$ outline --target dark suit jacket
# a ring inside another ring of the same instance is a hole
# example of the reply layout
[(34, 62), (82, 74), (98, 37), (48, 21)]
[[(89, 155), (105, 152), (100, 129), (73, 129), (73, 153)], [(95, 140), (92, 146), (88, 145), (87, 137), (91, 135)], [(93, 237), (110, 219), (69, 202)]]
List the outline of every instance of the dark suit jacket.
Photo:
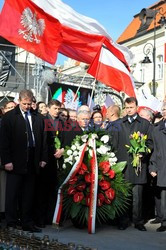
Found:
[(74, 138), (78, 135), (82, 135), (83, 133), (83, 131), (77, 122), (72, 122), (74, 121), (69, 120), (65, 125), (63, 130), (61, 134), (61, 140), (63, 149), (66, 146), (71, 146), (71, 144)]
[(118, 159), (118, 161), (127, 161), (127, 165), (124, 171), (125, 178), (133, 184), (143, 184), (147, 182), (147, 162), (148, 164), (146, 157), (143, 157), (142, 162), (142, 168), (141, 173), (137, 176), (131, 162), (132, 162), (132, 155), (127, 152), (128, 149), (124, 146), (127, 145), (125, 144), (130, 145), (130, 140), (129, 136), (135, 132), (139, 131), (143, 134), (144, 134), (148, 135), (147, 146), (151, 148), (152, 148), (151, 127), (150, 123), (146, 120), (138, 115), (137, 116), (133, 123), (129, 123), (128, 118), (127, 116), (126, 116), (120, 120), (120, 122), (118, 126), (118, 130), (113, 132), (113, 142), (116, 153), (116, 155)]
[(154, 150), (151, 157), (150, 162), (150, 167), (149, 165), (150, 172), (157, 172), (157, 185), (161, 187), (166, 187), (166, 130), (165, 125), (163, 120), (158, 123), (154, 125), (154, 128), (152, 132), (152, 136), (154, 144)]
[[(18, 105), (16, 108), (6, 113), (3, 117), (1, 124), (1, 146), (0, 144), (1, 152), (1, 156), (2, 164), (4, 165), (8, 163), (13, 163), (14, 168), (12, 172), (18, 174), (27, 174), (28, 145), (26, 126), (25, 120), (22, 114)], [(35, 140), (35, 148), (34, 163), (37, 173), (39, 169), (39, 161), (43, 161), (47, 162), (47, 153), (46, 134), (44, 131), (44, 121), (43, 116), (32, 110), (31, 109), (32, 127)]]
[[(61, 132), (61, 128), (62, 124), (60, 120), (57, 118), (53, 119), (48, 113), (48, 115), (44, 117), (45, 126), (45, 130), (47, 133), (47, 138), (48, 152), (48, 156), (51, 157), (55, 157), (53, 156), (55, 152), (54, 139), (56, 135), (56, 131), (57, 131)], [(59, 137), (59, 134), (58, 135)]]

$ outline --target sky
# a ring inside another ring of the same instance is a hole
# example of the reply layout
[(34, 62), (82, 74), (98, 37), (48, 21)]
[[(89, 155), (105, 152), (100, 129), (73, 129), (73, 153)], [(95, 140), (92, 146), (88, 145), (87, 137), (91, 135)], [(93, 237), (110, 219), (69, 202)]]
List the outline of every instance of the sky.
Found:
[[(99, 23), (103, 25), (107, 31), (115, 42), (118, 38), (133, 19), (134, 15), (138, 14), (143, 8), (147, 8), (157, 2), (154, 0), (103, 0), (105, 1), (97, 0), (65, 0), (61, 1), (69, 5), (76, 11), (86, 16), (96, 19)], [(56, 63), (58, 64), (62, 64), (65, 58), (59, 55)], [(0, 0), (0, 9), (1, 9), (4, 2), (4, 0)]]

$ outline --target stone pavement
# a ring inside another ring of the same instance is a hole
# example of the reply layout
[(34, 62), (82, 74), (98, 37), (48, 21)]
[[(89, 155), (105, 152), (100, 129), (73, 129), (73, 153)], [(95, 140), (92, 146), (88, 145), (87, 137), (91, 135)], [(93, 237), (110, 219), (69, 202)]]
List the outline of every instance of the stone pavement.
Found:
[(88, 234), (87, 229), (78, 229), (74, 227), (68, 220), (62, 227), (58, 230), (51, 226), (47, 226), (43, 231), (42, 234), (37, 234), (41, 236), (47, 235), (51, 238), (58, 239), (59, 242), (66, 243), (72, 242), (76, 244), (76, 245), (80, 244), (86, 247), (91, 247), (92, 249), (103, 250), (166, 250), (166, 232), (156, 232), (156, 228), (160, 227), (160, 224), (153, 225), (148, 222), (146, 225), (147, 231), (143, 232), (136, 229), (132, 226), (128, 227), (125, 231), (118, 230), (115, 226), (104, 225), (97, 228), (95, 234)]

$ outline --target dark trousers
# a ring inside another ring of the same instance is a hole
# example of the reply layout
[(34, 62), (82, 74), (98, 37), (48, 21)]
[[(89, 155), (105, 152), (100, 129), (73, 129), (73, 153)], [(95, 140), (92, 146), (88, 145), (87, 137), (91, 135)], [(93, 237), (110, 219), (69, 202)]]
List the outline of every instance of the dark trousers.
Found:
[(21, 220), (23, 226), (30, 225), (33, 223), (32, 217), (34, 186), (35, 180), (35, 176), (31, 174), (19, 175), (9, 173), (7, 174), (6, 193), (6, 201), (5, 205), (6, 209), (5, 208), (6, 216), (6, 220), (8, 225), (15, 226), (17, 222), (18, 218), (18, 204), (19, 204)]
[(37, 179), (36, 201), (35, 210), (35, 220), (37, 223), (48, 224), (52, 224), (53, 217), (56, 203), (57, 195), (57, 166), (55, 157), (54, 156), (49, 159), (48, 163), (44, 168), (40, 170), (40, 173)]
[(144, 223), (144, 221), (142, 217), (142, 207), (143, 189), (144, 185), (133, 185), (132, 190), (132, 195), (131, 204), (129, 206), (128, 210), (124, 213), (118, 218), (118, 224), (123, 225), (129, 225), (131, 220), (132, 220), (135, 225), (142, 224)]
[(33, 161), (33, 157), (34, 153), (33, 150), (29, 150), (29, 156), (28, 165), (27, 163), (28, 170), (27, 174), (16, 174), (8, 172), (7, 173), (6, 192), (5, 211), (6, 217), (6, 221), (8, 226), (16, 226), (18, 219), (18, 207), (19, 209), (22, 226), (28, 226), (33, 224), (33, 208), (35, 180), (35, 173)]
[(132, 189), (133, 198), (132, 207), (132, 219), (135, 224), (143, 224), (144, 222), (143, 218), (142, 217), (142, 208), (143, 192), (143, 187), (145, 186), (141, 185), (134, 185)]
[(166, 226), (166, 188), (161, 188), (161, 216), (162, 216), (161, 220), (161, 224), (162, 226)]
[(162, 219), (161, 208), (161, 188), (157, 186), (157, 177), (153, 178), (153, 194), (155, 203), (156, 217), (159, 221), (160, 220)]

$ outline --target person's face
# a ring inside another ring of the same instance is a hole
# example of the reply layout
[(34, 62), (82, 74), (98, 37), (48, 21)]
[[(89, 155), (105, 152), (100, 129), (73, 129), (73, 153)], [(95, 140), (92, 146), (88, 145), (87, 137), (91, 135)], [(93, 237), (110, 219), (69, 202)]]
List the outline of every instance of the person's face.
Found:
[(103, 119), (102, 120), (102, 115), (99, 113), (95, 113), (93, 117), (93, 120), (95, 124), (101, 124)]
[(51, 117), (55, 118), (58, 117), (59, 112), (60, 108), (60, 107), (56, 105), (52, 105), (49, 109), (48, 107), (48, 111), (51, 116)]
[(79, 124), (80, 127), (85, 128), (88, 126), (90, 120), (90, 116), (87, 114), (80, 114), (77, 118), (77, 120)]
[(36, 102), (32, 102), (31, 108), (32, 107), (35, 111), (36, 109)]
[(66, 111), (62, 111), (62, 113), (60, 113), (59, 117), (64, 121), (66, 121), (68, 117), (68, 115)]
[(5, 113), (15, 108), (16, 106), (17, 105), (13, 102), (9, 102), (11, 103), (8, 103), (4, 109), (4, 111)]
[(137, 106), (135, 102), (131, 102), (133, 103), (125, 103), (125, 109), (128, 116), (132, 116), (132, 115), (136, 114), (137, 110)]
[(32, 105), (32, 100), (28, 98), (21, 98), (23, 99), (19, 100), (19, 104), (22, 111), (24, 112), (29, 111)]
[(162, 109), (162, 115), (165, 121), (166, 119), (166, 107), (165, 105)]
[(46, 114), (47, 112), (47, 107), (45, 103), (40, 103), (39, 106), (39, 110), (41, 114)]
[(71, 120), (76, 121), (77, 120), (77, 116), (76, 112), (72, 111), (70, 111), (69, 115)]

